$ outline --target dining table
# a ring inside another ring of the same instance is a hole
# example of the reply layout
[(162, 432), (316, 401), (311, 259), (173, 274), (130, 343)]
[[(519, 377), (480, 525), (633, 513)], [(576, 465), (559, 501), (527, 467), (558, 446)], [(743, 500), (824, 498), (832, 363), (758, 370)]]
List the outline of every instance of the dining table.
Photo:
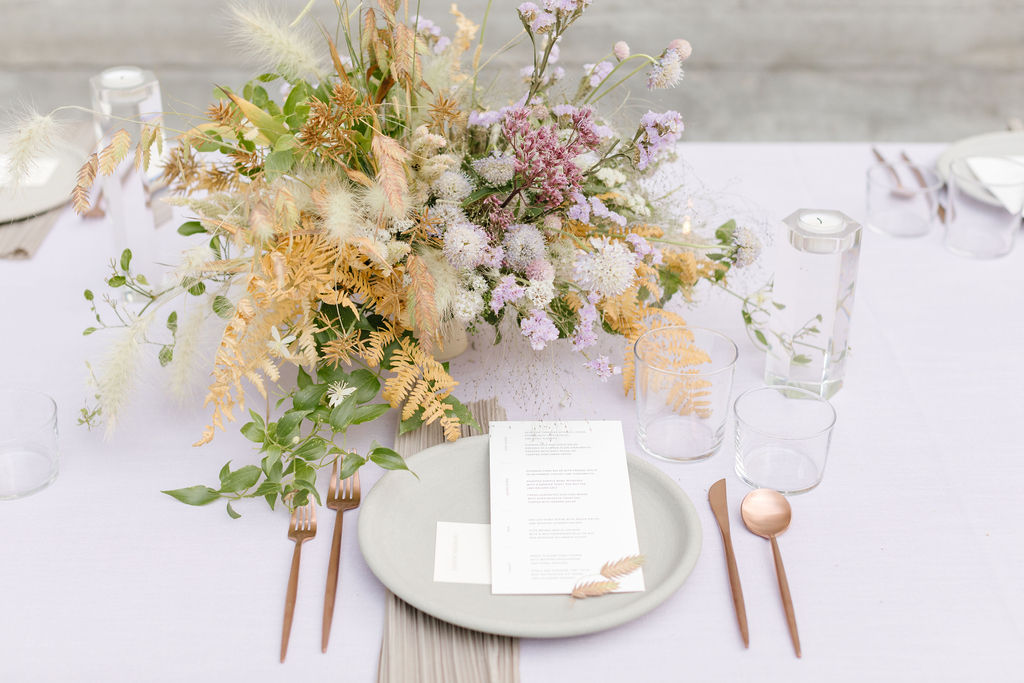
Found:
[[(717, 455), (696, 464), (651, 461), (691, 499), (703, 528), (701, 555), (685, 583), (660, 606), (632, 621), (605, 631), (569, 638), (523, 639), (519, 645), (522, 683), (582, 681), (1024, 681), (1020, 652), (1024, 628), (1024, 247), (994, 261), (963, 258), (945, 250), (938, 226), (926, 237), (903, 240), (864, 229), (845, 383), (831, 400), (838, 414), (823, 482), (808, 493), (791, 496), (792, 523), (780, 540), (802, 644), (802, 658), (794, 657), (768, 542), (743, 528), (739, 504), (749, 489), (735, 474), (731, 426)], [(200, 389), (184, 403), (165, 390), (167, 369), (144, 361), (114, 430), (88, 429), (76, 423), (92, 392), (86, 362), (99, 363), (112, 347), (103, 334), (82, 335), (93, 320), (83, 289), (99, 290), (113, 255), (104, 220), (83, 220), (67, 209), (33, 259), (0, 262), (0, 375), (5, 386), (43, 390), (58, 403), (60, 474), (51, 486), (32, 496), (0, 503), (0, 681), (376, 681), (387, 590), (364, 563), (357, 537), (358, 509), (346, 513), (331, 645), (322, 654), (319, 634), (332, 519), (321, 509), (321, 532), (304, 546), (288, 658), (278, 662), (281, 621), (292, 548), (286, 510), (257, 500), (235, 505), (242, 518), (230, 519), (223, 506), (187, 507), (160, 491), (215, 482), (221, 463), (257, 463), (254, 446), (231, 423), (206, 446), (193, 448), (209, 418)], [(870, 143), (692, 143), (681, 144), (677, 153), (707, 191), (780, 231), (782, 218), (801, 208), (836, 209), (862, 221)], [(616, 378), (604, 383), (580, 366), (567, 387), (557, 381), (536, 391), (563, 392), (542, 416), (509, 385), (482, 387), (487, 369), (503, 362), (503, 351), (482, 331), (451, 365), (459, 396), (495, 392), (510, 419), (621, 419), (629, 452), (637, 453), (635, 406)], [(745, 331), (738, 297), (710, 288), (681, 310), (688, 323), (723, 331), (740, 347), (732, 395), (763, 384), (764, 356)], [(746, 603), (750, 641), (745, 649), (736, 622), (722, 543), (707, 497), (711, 484), (725, 477), (733, 542)], [(393, 413), (351, 431), (348, 445), (393, 444), (397, 417)], [(933, 163), (946, 145), (883, 143), (877, 147), (894, 160), (902, 149), (921, 163)], [(361, 471), (363, 492), (370, 490), (382, 471), (370, 464)], [(218, 341), (214, 336), (196, 351), (210, 364)], [(174, 242), (173, 225), (159, 229), (161, 244)], [(766, 246), (763, 265), (770, 276), (771, 249)]]

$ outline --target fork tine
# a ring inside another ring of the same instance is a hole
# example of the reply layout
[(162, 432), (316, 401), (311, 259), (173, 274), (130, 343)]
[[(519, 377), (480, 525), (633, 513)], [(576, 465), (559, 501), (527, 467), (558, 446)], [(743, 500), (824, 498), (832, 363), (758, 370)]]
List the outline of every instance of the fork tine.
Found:
[(338, 486), (339, 468), (337, 457), (334, 461), (332, 468), (332, 473), (330, 481), (328, 494), (329, 498), (334, 498), (338, 496)]

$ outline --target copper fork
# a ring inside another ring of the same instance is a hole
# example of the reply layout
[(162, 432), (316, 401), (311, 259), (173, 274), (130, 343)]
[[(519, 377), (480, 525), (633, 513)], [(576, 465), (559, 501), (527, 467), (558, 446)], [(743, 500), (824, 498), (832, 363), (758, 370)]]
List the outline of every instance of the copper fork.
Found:
[(336, 516), (326, 584), (324, 606), (322, 633), (322, 653), (327, 651), (334, 610), (338, 581), (340, 558), (340, 548), (343, 524), (343, 513), (359, 506), (361, 499), (360, 481), (358, 471), (346, 479), (340, 479), (339, 460), (335, 460), (326, 503), (327, 507), (337, 511)]
[(295, 542), (295, 545), (286, 596), (280, 658), (281, 662), (285, 661), (290, 635), (296, 600), (301, 551), (302, 543), (312, 538), (316, 535), (317, 526), (315, 506), (311, 503), (295, 508), (292, 512), (288, 534), (288, 538)]

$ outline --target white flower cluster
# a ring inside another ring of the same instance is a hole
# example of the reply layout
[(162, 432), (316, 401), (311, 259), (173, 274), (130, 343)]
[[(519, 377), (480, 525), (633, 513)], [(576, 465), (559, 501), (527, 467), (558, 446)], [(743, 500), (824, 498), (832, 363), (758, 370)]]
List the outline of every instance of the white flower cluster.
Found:
[(762, 249), (761, 241), (751, 229), (743, 227), (736, 230), (734, 237), (734, 242), (737, 247), (734, 263), (736, 267), (741, 268), (746, 267), (754, 263), (758, 257)]
[(536, 259), (543, 258), (545, 251), (545, 241), (543, 236), (535, 226), (523, 224), (509, 226), (504, 242), (505, 258), (507, 265), (516, 270), (525, 270), (530, 263)]
[(448, 263), (458, 270), (467, 270), (477, 267), (485, 257), (488, 244), (487, 235), (477, 226), (466, 223), (451, 226), (445, 231), (443, 241), (443, 253)]
[(608, 167), (604, 167), (597, 170), (594, 176), (610, 188), (626, 183), (627, 177), (622, 171)]
[(553, 300), (555, 293), (553, 279), (546, 279), (544, 280), (531, 280), (526, 288), (525, 296), (533, 309), (543, 309)]
[(447, 170), (438, 177), (432, 184), (431, 189), (433, 194), (439, 199), (452, 202), (460, 202), (470, 195), (473, 190), (472, 182), (464, 173), (454, 170)]
[(634, 281), (637, 259), (634, 253), (621, 241), (604, 237), (590, 239), (595, 252), (579, 252), (575, 262), (575, 274), (577, 283), (585, 290), (595, 292), (603, 297), (615, 297), (627, 291)]
[(478, 273), (472, 272), (463, 278), (463, 286), (456, 292), (453, 304), (453, 317), (459, 324), (470, 325), (484, 309), (484, 300), (482, 294), (488, 287), (486, 279)]
[(488, 156), (477, 159), (472, 162), (473, 169), (489, 184), (493, 186), (504, 186), (513, 180), (515, 169), (515, 161), (514, 157), (495, 152)]

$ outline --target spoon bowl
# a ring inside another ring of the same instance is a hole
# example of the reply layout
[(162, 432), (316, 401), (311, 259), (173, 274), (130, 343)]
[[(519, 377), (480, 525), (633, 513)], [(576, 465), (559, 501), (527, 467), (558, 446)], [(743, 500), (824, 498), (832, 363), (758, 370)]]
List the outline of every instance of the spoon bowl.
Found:
[(747, 528), (753, 533), (769, 540), (771, 545), (780, 592), (794, 649), (797, 657), (801, 657), (801, 647), (796, 622), (795, 612), (781, 555), (776, 537), (788, 528), (792, 517), (791, 507), (787, 499), (775, 490), (762, 488), (752, 491), (746, 495), (741, 504), (741, 516)]
[(790, 524), (792, 514), (791, 507), (787, 499), (775, 490), (767, 489), (756, 489), (748, 494), (743, 500), (741, 506), (741, 516), (747, 528), (753, 533), (764, 538), (770, 538), (784, 532)]

